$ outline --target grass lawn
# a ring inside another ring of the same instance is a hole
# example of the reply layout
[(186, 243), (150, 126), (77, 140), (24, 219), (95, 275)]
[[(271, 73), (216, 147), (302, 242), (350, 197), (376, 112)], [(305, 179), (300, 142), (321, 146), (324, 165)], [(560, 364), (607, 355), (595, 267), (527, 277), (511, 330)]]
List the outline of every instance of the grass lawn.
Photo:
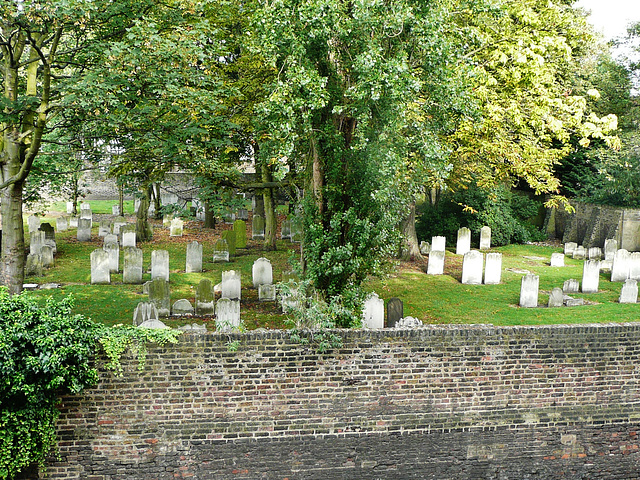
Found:
[[(609, 282), (609, 272), (601, 271), (599, 292), (595, 294), (572, 294), (586, 300), (588, 304), (578, 307), (546, 308), (520, 308), (518, 304), (521, 279), (525, 270), (540, 275), (539, 305), (546, 305), (549, 292), (555, 287), (562, 287), (564, 281), (571, 278), (581, 280), (583, 261), (565, 258), (565, 267), (549, 267), (550, 253), (562, 251), (560, 246), (512, 245), (491, 250), (503, 254), (502, 284), (496, 285), (461, 285), (462, 256), (447, 251), (444, 275), (430, 276), (425, 274), (427, 261), (410, 263), (395, 262), (384, 278), (371, 279), (366, 285), (367, 290), (377, 292), (385, 301), (396, 296), (404, 301), (404, 314), (432, 324), (456, 323), (467, 324), (520, 325), (566, 323), (617, 322), (634, 321), (639, 318), (640, 305), (617, 303), (622, 284)], [(279, 240), (277, 252), (262, 252), (261, 242), (248, 240), (247, 249), (239, 249), (229, 264), (211, 263), (213, 245), (224, 229), (231, 229), (232, 225), (219, 225), (213, 230), (202, 228), (201, 222), (185, 222), (184, 237), (170, 237), (167, 229), (156, 223), (153, 241), (138, 245), (143, 249), (145, 271), (143, 281), (150, 280), (150, 256), (153, 249), (168, 250), (170, 255), (171, 289), (172, 303), (184, 297), (194, 303), (195, 288), (202, 277), (219, 284), (223, 270), (240, 270), (242, 282), (241, 316), (247, 328), (284, 328), (284, 317), (275, 303), (258, 302), (256, 290), (252, 286), (252, 264), (258, 257), (266, 257), (271, 261), (274, 271), (274, 281), (279, 281), (283, 272), (291, 269), (289, 259), (299, 257), (299, 245)], [(75, 299), (75, 311), (105, 324), (130, 323), (136, 305), (148, 298), (142, 292), (142, 285), (126, 285), (122, 283), (122, 274), (111, 274), (112, 285), (90, 285), (90, 252), (103, 246), (95, 220), (91, 242), (77, 242), (74, 229), (56, 234), (58, 250), (54, 266), (46, 271), (43, 277), (27, 277), (26, 283), (60, 283), (62, 288), (29, 292), (33, 296), (59, 298), (71, 294)], [(186, 244), (195, 239), (204, 245), (204, 272), (185, 274)], [(196, 319), (175, 317), (164, 321), (172, 327), (189, 323), (207, 323), (210, 331), (214, 329), (213, 318)], [(92, 202), (93, 211), (110, 212), (112, 202)], [(56, 223), (53, 217), (42, 220)]]

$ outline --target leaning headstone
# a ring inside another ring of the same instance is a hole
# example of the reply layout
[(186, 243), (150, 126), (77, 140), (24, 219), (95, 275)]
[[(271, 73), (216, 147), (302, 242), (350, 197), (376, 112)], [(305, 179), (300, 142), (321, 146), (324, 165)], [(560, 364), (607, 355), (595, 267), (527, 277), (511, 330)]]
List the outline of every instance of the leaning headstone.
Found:
[(627, 279), (622, 287), (619, 299), (619, 303), (637, 303), (638, 293), (638, 289), (637, 280), (631, 279)]
[(165, 250), (153, 250), (151, 254), (151, 279), (162, 278), (169, 282), (169, 252)]
[(213, 263), (222, 262), (229, 262), (230, 255), (229, 253), (229, 249), (227, 241), (223, 239), (218, 239), (214, 245), (213, 250)]
[(182, 219), (178, 218), (174, 218), (171, 220), (170, 229), (170, 236), (175, 236), (179, 237), (183, 236), (184, 222)]
[(571, 256), (575, 259), (585, 259), (587, 256), (587, 252), (584, 246), (577, 246), (573, 252)]
[(485, 265), (484, 283), (487, 285), (499, 284), (501, 283), (502, 263), (502, 253), (496, 252), (490, 252), (486, 254)]
[(40, 253), (35, 254), (31, 254), (27, 255), (26, 263), (25, 268), (25, 274), (28, 276), (43, 276), (43, 268), (42, 257)]
[(203, 245), (196, 241), (192, 241), (187, 245), (186, 252), (186, 273), (202, 272), (203, 258)]
[(78, 219), (77, 240), (81, 242), (87, 242), (91, 240), (91, 219), (83, 218)]
[(228, 247), (229, 255), (231, 256), (235, 256), (236, 252), (236, 232), (233, 230), (227, 230), (223, 232), (222, 233), (222, 239), (226, 240)]
[(582, 293), (597, 293), (599, 285), (600, 261), (598, 260), (585, 260), (583, 267), (582, 288)]
[(520, 301), (519, 303), (521, 307), (530, 308), (534, 308), (538, 306), (539, 277), (538, 275), (532, 274), (523, 275), (521, 282)]
[(99, 226), (98, 233), (100, 237), (104, 237), (107, 235), (111, 233), (111, 224), (108, 220), (104, 220), (99, 222)]
[(555, 307), (562, 307), (564, 304), (564, 296), (563, 289), (558, 287), (554, 287), (549, 297), (548, 302), (548, 307), (552, 308)]
[(480, 250), (486, 250), (490, 249), (491, 245), (491, 228), (488, 226), (483, 226), (480, 231), (480, 241), (479, 246)]
[(216, 309), (216, 330), (223, 332), (228, 332), (233, 330), (240, 326), (240, 301), (227, 298), (222, 298), (217, 301), (215, 311)]
[(142, 283), (143, 271), (143, 253), (141, 249), (134, 247), (123, 247), (123, 283), (128, 284), (138, 284)]
[(222, 287), (221, 294), (222, 298), (235, 299), (241, 299), (241, 280), (240, 271), (230, 270), (228, 271), (222, 271), (222, 281), (221, 283)]
[(195, 311), (196, 315), (213, 315), (215, 310), (215, 295), (212, 282), (208, 279), (202, 279), (199, 283), (196, 289), (195, 300)]
[(110, 284), (110, 262), (109, 253), (101, 249), (95, 250), (91, 253), (91, 284)]
[(566, 242), (564, 246), (564, 254), (567, 255), (573, 256), (573, 253), (578, 246), (577, 243), (573, 242)]
[(578, 293), (579, 291), (579, 281), (576, 279), (567, 279), (563, 284), (563, 293)]
[(135, 225), (126, 225), (119, 228), (120, 232), (122, 241), (121, 242), (123, 247), (136, 247), (136, 229)]
[(458, 230), (457, 237), (456, 254), (460, 255), (464, 255), (470, 251), (471, 237), (471, 233), (470, 229), (466, 227), (463, 227)]
[(445, 251), (446, 249), (446, 237), (442, 236), (436, 236), (432, 237), (431, 247), (431, 251)]
[(628, 278), (634, 279), (636, 280), (640, 280), (640, 252), (633, 252), (629, 254), (629, 274)]
[(118, 243), (107, 243), (103, 245), (103, 250), (107, 252), (109, 256), (109, 267), (111, 273), (117, 273), (119, 270), (119, 263), (120, 249)]
[(472, 284), (477, 285), (482, 284), (484, 256), (481, 251), (473, 250), (468, 252), (464, 255), (462, 271), (462, 284)]
[(276, 301), (276, 289), (275, 285), (271, 284), (262, 284), (258, 286), (258, 295), (259, 301)]
[(194, 309), (191, 303), (186, 299), (180, 299), (175, 302), (172, 306), (172, 315), (180, 316), (187, 315), (193, 315)]
[(392, 297), (387, 303), (387, 328), (394, 328), (401, 319), (404, 318), (403, 301), (396, 297)]
[(602, 249), (599, 247), (590, 247), (588, 250), (588, 259), (591, 260), (601, 260), (602, 258)]
[(68, 220), (66, 216), (61, 216), (63, 217), (58, 217), (56, 220), (56, 227), (58, 232), (62, 232), (68, 230), (69, 226), (68, 224)]
[(235, 240), (236, 248), (246, 248), (247, 244), (246, 224), (243, 220), (237, 219), (234, 223), (233, 229), (235, 233)]
[(151, 302), (139, 302), (134, 311), (133, 316), (133, 325), (138, 326), (142, 324), (147, 321), (154, 321), (158, 320), (158, 312), (155, 304)]
[(427, 271), (427, 274), (432, 275), (442, 275), (444, 272), (445, 251), (436, 251), (432, 249), (429, 255)]
[(265, 231), (265, 225), (264, 218), (260, 215), (254, 215), (252, 221), (252, 240), (260, 240), (264, 239)]
[(429, 242), (423, 241), (420, 244), (420, 251), (422, 255), (427, 255), (429, 254), (431, 250), (431, 246)]
[(52, 247), (48, 245), (43, 245), (40, 250), (40, 253), (43, 267), (47, 268), (53, 266), (54, 262), (54, 251)]
[(40, 226), (41, 220), (38, 216), (32, 215), (30, 216), (29, 216), (27, 220), (28, 224), (29, 233), (32, 233), (38, 231)]
[(384, 328), (384, 300), (379, 298), (376, 293), (370, 293), (364, 303), (362, 318), (363, 329), (375, 329)]
[(256, 260), (253, 264), (252, 271), (252, 279), (254, 288), (258, 288), (259, 285), (268, 284), (273, 284), (273, 277), (271, 261), (266, 258), (262, 257)]
[(158, 315), (161, 317), (168, 317), (170, 313), (170, 289), (169, 282), (162, 277), (158, 277), (149, 282), (148, 291), (149, 300), (155, 304), (158, 311)]
[(564, 267), (565, 265), (565, 261), (564, 263), (565, 256), (563, 253), (555, 252), (551, 254), (550, 265), (550, 266), (555, 267)]
[(281, 239), (290, 239), (291, 237), (291, 221), (288, 219), (284, 219), (281, 224)]
[(630, 256), (629, 252), (625, 249), (620, 249), (615, 252), (613, 260), (611, 271), (611, 282), (623, 282), (629, 277), (630, 269)]

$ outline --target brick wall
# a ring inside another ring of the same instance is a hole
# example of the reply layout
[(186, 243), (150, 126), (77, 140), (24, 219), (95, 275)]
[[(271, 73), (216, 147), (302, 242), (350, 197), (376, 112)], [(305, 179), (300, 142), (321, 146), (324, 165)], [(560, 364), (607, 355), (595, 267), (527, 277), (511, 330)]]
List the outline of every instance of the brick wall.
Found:
[[(366, 479), (640, 479), (640, 340), (640, 324), (495, 328), (486, 326), (435, 326), (413, 331), (344, 331), (344, 347), (323, 356), (289, 341), (284, 332), (252, 333), (241, 335), (184, 335), (178, 345), (150, 350), (144, 370), (138, 372), (135, 358), (125, 358), (125, 375), (119, 379), (104, 371), (99, 386), (77, 397), (66, 397), (61, 404), (59, 459), (48, 466), (48, 478), (95, 480), (128, 479)], [(242, 342), (237, 352), (229, 352), (226, 344), (229, 339)]]

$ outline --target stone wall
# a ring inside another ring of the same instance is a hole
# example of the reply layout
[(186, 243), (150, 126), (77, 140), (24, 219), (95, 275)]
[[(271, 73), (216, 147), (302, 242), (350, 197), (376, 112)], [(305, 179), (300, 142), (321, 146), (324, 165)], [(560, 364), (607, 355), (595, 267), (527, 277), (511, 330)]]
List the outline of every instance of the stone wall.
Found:
[[(631, 479), (640, 478), (640, 324), (493, 328), (489, 326), (433, 326), (417, 330), (341, 331), (345, 346), (324, 356), (290, 341), (286, 333), (278, 331), (237, 335), (184, 335), (178, 345), (150, 349), (145, 368), (138, 372), (135, 358), (124, 358), (125, 373), (121, 379), (102, 371), (100, 384), (81, 396), (64, 398), (61, 405), (59, 459), (47, 465), (48, 478), (93, 480), (138, 479), (387, 479)], [(232, 353), (226, 344), (239, 339), (240, 348)]]

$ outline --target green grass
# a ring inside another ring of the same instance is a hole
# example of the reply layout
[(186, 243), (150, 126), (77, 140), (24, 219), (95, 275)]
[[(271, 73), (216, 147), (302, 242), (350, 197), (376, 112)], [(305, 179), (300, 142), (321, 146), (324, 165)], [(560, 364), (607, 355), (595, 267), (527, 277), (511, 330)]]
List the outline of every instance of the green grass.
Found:
[[(117, 205), (117, 202), (110, 200), (91, 200), (90, 203), (93, 214), (112, 214), (112, 205)], [(58, 201), (59, 202), (54, 202), (49, 206), (49, 210), (53, 212), (59, 212), (66, 213), (66, 202)], [(126, 215), (130, 215), (134, 214), (134, 200), (126, 200), (123, 202), (124, 214)], [(78, 204), (78, 212), (80, 209), (80, 205), (84, 201), (80, 201)]]

